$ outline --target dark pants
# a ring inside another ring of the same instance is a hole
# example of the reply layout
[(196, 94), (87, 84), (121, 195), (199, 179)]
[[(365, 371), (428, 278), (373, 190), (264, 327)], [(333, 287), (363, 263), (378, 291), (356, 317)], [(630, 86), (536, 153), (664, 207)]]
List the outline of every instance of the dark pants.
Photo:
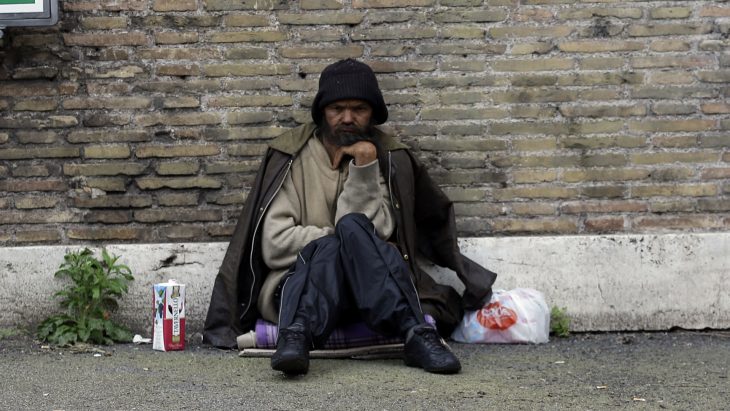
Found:
[(408, 267), (395, 247), (379, 238), (372, 223), (365, 215), (353, 213), (342, 217), (335, 228), (335, 234), (312, 241), (300, 253), (288, 276), (282, 282), (279, 318), (279, 328), (287, 328), (296, 322), (302, 323), (310, 334), (315, 347), (321, 347), (337, 325), (362, 320), (373, 330), (387, 336), (404, 336), (411, 327), (425, 323)]

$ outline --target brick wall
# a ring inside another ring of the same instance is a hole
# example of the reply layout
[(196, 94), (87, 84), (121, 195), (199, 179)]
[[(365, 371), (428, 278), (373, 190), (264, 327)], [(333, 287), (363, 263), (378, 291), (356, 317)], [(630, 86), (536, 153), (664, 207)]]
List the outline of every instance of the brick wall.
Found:
[(668, 232), (730, 230), (730, 127), (728, 35), (730, 31), (730, 5), (724, 1), (512, 0), (82, 0), (61, 2), (61, 22), (54, 28), (7, 28), (0, 54), (0, 245), (114, 242), (227, 241), (268, 139), (307, 120), (320, 69), (338, 58), (355, 57), (371, 64), (378, 74), (391, 114), (388, 126), (414, 148), (455, 203), (461, 236)]

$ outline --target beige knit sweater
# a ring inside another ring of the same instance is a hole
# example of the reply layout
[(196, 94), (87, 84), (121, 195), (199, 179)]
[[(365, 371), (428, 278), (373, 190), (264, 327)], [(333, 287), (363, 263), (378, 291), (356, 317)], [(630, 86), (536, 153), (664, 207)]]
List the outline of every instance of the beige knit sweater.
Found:
[(272, 271), (266, 279), (258, 299), (258, 308), (264, 319), (278, 323), (278, 315), (273, 303), (273, 294), (286, 271), (296, 260), (298, 252), (312, 240), (334, 233), (334, 227), (341, 217), (352, 212), (363, 213), (372, 221), (379, 237), (386, 239), (391, 236), (395, 225), (386, 183), (380, 172), (378, 161), (358, 167), (351, 161), (347, 167), (333, 170), (326, 149), (318, 138), (311, 138), (293, 161), (290, 171), (268, 209), (264, 220), (262, 236), (262, 252), (264, 260)]

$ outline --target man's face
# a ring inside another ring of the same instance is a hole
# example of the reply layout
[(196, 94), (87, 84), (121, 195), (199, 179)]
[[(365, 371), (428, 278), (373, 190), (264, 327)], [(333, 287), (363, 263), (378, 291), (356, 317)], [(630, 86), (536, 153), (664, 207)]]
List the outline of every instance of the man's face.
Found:
[(324, 114), (326, 125), (332, 135), (338, 139), (345, 135), (363, 135), (368, 134), (370, 124), (373, 111), (369, 103), (363, 100), (355, 99), (338, 100), (328, 105), (324, 109)]

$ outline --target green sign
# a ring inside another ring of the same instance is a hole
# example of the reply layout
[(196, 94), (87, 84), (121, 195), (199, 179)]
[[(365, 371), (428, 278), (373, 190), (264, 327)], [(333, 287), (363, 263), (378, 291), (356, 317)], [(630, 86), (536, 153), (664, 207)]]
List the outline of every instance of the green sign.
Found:
[(56, 24), (58, 20), (58, 0), (0, 0), (0, 37), (2, 37), (2, 32), (6, 27), (39, 26), (47, 26)]

